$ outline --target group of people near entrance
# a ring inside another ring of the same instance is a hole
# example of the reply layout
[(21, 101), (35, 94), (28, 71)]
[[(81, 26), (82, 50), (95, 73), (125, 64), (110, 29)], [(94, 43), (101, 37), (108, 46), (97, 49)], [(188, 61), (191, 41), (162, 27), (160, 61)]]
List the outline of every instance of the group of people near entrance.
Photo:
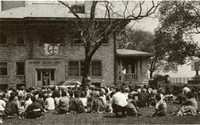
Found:
[(17, 116), (21, 119), (26, 118), (38, 118), (44, 115), (48, 112), (56, 114), (81, 113), (85, 112), (89, 113), (93, 112), (98, 113), (108, 112), (113, 113), (118, 117), (125, 117), (128, 115), (134, 116), (138, 116), (142, 115), (139, 110), (140, 108), (145, 107), (150, 107), (154, 106), (156, 111), (152, 112), (152, 117), (159, 116), (165, 116), (167, 113), (167, 105), (166, 101), (171, 101), (176, 102), (181, 99), (181, 105), (179, 109), (172, 114), (180, 116), (187, 115), (198, 115), (198, 104), (193, 91), (189, 87), (185, 86), (180, 93), (176, 95), (172, 92), (168, 92), (163, 87), (152, 88), (148, 86), (139, 87), (135, 86), (129, 86), (123, 85), (120, 87), (96, 87), (92, 86), (90, 87), (86, 87), (83, 91), (83, 89), (79, 87), (71, 88), (60, 88), (57, 86), (53, 87), (33, 88), (33, 87), (26, 89), (22, 87), (17, 90), (12, 88), (0, 92), (0, 123), (3, 123), (2, 118), (12, 118)]

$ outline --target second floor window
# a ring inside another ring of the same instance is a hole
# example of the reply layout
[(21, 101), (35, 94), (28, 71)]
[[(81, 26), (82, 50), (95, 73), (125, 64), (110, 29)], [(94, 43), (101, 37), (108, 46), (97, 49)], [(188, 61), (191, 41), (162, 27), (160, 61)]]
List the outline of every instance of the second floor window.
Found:
[(1, 33), (0, 34), (0, 44), (2, 45), (6, 45), (7, 43), (7, 38), (5, 34)]

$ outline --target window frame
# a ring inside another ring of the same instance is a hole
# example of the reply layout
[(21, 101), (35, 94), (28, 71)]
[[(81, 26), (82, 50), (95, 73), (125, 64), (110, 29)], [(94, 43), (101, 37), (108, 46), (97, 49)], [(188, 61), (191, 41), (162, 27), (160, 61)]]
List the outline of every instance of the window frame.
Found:
[[(70, 60), (72, 61), (68, 61), (68, 75), (71, 77), (79, 77), (80, 75), (80, 63), (79, 62), (81, 61)], [(72, 63), (78, 63), (78, 69), (77, 67), (78, 71), (78, 75), (73, 75), (71, 71), (71, 67), (70, 63), (74, 62)]]
[[(100, 60), (93, 60), (91, 63), (91, 74), (89, 74), (93, 77), (101, 77), (103, 72), (101, 71), (103, 71), (102, 68), (102, 61)], [(100, 75), (93, 75), (93, 67), (92, 63), (94, 63), (95, 62), (100, 62), (100, 70), (99, 68), (100, 72)]]
[(6, 76), (10, 75), (9, 74), (8, 72), (9, 64), (7, 61), (0, 61), (0, 66), (2, 62), (3, 63), (6, 63), (6, 75), (4, 75), (0, 74), (1, 77)]
[[(16, 76), (25, 76), (25, 62), (23, 61), (18, 61), (15, 63), (16, 69)], [(24, 73), (22, 74), (18, 74), (18, 67), (17, 63), (23, 63), (24, 65)]]
[[(83, 76), (82, 73), (82, 69), (83, 69), (81, 64), (85, 61), (82, 60), (72, 60), (68, 61), (68, 76), (73, 77), (82, 77)], [(91, 64), (89, 71), (89, 76), (94, 77), (102, 77), (103, 75), (103, 68), (102, 61), (100, 60), (92, 60), (90, 66)], [(70, 72), (70, 62), (77, 62), (78, 64), (78, 75), (71, 75)], [(92, 63), (94, 62), (100, 62), (100, 75), (93, 75), (92, 72)]]
[[(8, 45), (8, 38), (6, 34), (2, 32), (0, 32), (0, 46), (4, 46)], [(5, 43), (1, 43), (1, 39), (3, 39), (1, 37), (2, 35), (5, 36), (6, 42)]]

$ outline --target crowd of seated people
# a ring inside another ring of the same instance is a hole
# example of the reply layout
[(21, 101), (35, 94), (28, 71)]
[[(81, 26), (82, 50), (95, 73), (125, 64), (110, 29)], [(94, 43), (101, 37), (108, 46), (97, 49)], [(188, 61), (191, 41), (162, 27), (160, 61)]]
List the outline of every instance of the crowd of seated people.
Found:
[[(153, 117), (158, 116), (165, 116), (167, 113), (167, 105), (166, 101), (177, 103), (181, 103), (179, 110), (173, 114), (180, 116), (187, 115), (198, 115), (198, 105), (197, 101), (199, 96), (198, 95), (198, 88), (190, 89), (189, 87), (185, 86), (181, 88), (174, 87), (174, 91), (170, 91), (168, 87), (159, 87), (153, 88), (147, 85), (142, 86), (131, 86), (123, 85), (119, 87), (100, 87), (88, 86), (83, 91), (81, 87), (69, 88), (62, 89), (57, 86), (53, 87), (33, 88), (33, 87), (26, 89), (22, 87), (17, 90), (12, 88), (0, 92), (0, 123), (3, 123), (2, 118), (8, 118), (19, 117), (20, 119), (29, 118), (38, 118), (42, 116), (46, 113), (63, 114), (76, 113), (100, 113), (107, 112), (114, 113), (118, 117), (126, 117), (127, 115), (134, 116), (138, 116), (142, 115), (139, 109), (145, 107), (155, 107), (155, 112), (151, 112)], [(173, 97), (169, 101), (169, 97)]]

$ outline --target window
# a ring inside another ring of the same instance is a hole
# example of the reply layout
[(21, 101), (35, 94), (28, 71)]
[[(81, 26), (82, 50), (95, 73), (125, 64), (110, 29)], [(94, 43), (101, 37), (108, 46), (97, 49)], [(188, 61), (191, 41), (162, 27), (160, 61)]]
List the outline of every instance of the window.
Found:
[(7, 75), (7, 62), (0, 62), (0, 75)]
[(8, 89), (8, 84), (0, 84), (0, 90), (4, 90)]
[(24, 45), (24, 39), (22, 38), (18, 38), (16, 41), (16, 45)]
[(7, 44), (7, 38), (5, 34), (1, 33), (0, 36), (0, 44), (1, 44), (4, 45), (2, 44)]
[(16, 74), (19, 75), (25, 75), (25, 63), (23, 62), (16, 62)]
[(75, 32), (73, 34), (73, 43), (76, 44), (80, 44), (84, 41), (81, 40), (81, 32), (79, 31)]
[(92, 76), (101, 76), (101, 61), (93, 61), (92, 64)]
[(69, 64), (69, 75), (72, 76), (79, 76), (79, 62), (77, 61), (70, 61)]
[[(84, 62), (82, 61), (70, 61), (69, 64), (69, 76), (83, 76), (84, 70)], [(92, 61), (91, 66), (89, 72), (90, 75), (93, 76), (101, 76), (102, 74), (101, 61)]]
[(85, 5), (83, 4), (74, 4), (76, 5), (72, 5), (71, 7), (73, 11), (73, 12), (78, 13), (85, 13)]

